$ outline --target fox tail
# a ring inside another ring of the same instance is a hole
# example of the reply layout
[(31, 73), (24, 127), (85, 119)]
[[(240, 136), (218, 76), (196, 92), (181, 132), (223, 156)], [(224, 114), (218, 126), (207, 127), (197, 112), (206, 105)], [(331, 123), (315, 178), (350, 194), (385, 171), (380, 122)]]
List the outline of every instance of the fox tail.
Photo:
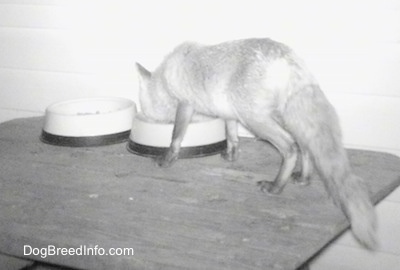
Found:
[(340, 207), (350, 222), (353, 233), (356, 239), (367, 248), (372, 249), (377, 246), (376, 233), (376, 217), (373, 205), (370, 198), (368, 189), (363, 179), (353, 174), (352, 173), (346, 152), (342, 144), (342, 137), (338, 118), (334, 109), (320, 89), (318, 85), (308, 85), (290, 97), (287, 102), (284, 114), (284, 122), (287, 128), (292, 134), (302, 150), (309, 152), (316, 169), (323, 180), (326, 188), (336, 205)]

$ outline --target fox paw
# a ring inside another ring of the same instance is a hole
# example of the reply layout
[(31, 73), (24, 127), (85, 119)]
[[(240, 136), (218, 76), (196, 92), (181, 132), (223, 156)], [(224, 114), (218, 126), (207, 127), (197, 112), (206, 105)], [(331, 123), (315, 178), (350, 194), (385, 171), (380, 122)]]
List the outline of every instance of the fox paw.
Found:
[(238, 155), (236, 151), (225, 151), (221, 153), (222, 158), (227, 161), (232, 162), (237, 160), (238, 159)]
[(234, 148), (224, 150), (221, 154), (222, 158), (226, 160), (227, 161), (232, 162), (237, 160), (239, 156), (239, 152), (237, 147), (232, 147)]
[(301, 172), (294, 172), (291, 177), (293, 183), (294, 183), (301, 186), (306, 186), (310, 184), (310, 177), (304, 177)]
[(273, 194), (280, 194), (282, 191), (282, 187), (277, 186), (274, 182), (266, 181), (260, 181), (256, 183), (260, 188), (262, 192), (267, 192)]
[(166, 168), (171, 167), (174, 162), (178, 159), (178, 154), (173, 153), (169, 151), (164, 155), (160, 156), (155, 159), (155, 164), (159, 167)]

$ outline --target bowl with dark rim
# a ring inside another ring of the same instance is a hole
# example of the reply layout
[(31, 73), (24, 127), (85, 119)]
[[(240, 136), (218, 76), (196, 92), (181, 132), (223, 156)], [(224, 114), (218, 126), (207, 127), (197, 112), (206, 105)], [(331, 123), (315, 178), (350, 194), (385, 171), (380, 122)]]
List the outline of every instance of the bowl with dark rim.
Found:
[[(194, 121), (189, 124), (182, 142), (180, 151), (179, 158), (191, 158), (200, 157), (218, 154), (222, 152), (226, 149), (226, 138), (225, 123), (222, 119), (214, 118), (208, 118), (197, 121)], [(170, 146), (174, 124), (172, 123), (161, 123), (149, 121), (141, 114), (137, 114), (133, 121), (127, 148), (131, 152), (138, 155), (149, 157), (156, 157), (162, 155)]]
[(96, 98), (75, 99), (58, 102), (47, 107), (41, 137), (41, 141), (48, 144), (63, 146), (78, 147), (84, 147), (108, 145), (125, 142), (129, 139), (130, 132), (132, 125), (132, 121), (136, 114), (136, 106), (134, 102), (129, 99), (117, 97), (94, 97)]

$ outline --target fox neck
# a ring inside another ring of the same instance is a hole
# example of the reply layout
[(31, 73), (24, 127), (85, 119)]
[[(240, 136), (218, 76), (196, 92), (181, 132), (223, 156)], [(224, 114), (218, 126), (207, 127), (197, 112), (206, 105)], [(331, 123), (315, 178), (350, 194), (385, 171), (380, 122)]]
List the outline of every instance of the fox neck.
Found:
[(165, 90), (161, 80), (157, 79), (154, 75), (145, 87), (141, 87), (139, 96), (140, 100), (142, 114), (148, 119), (158, 122), (173, 122), (175, 117), (177, 104), (177, 100), (171, 97)]
[(140, 97), (141, 111), (142, 113), (147, 119), (156, 121), (160, 120), (159, 119), (157, 111), (161, 108), (158, 108), (159, 106), (160, 99), (156, 97), (158, 96), (154, 93), (156, 89), (154, 87), (152, 82), (149, 82), (147, 86), (140, 89), (140, 94), (139, 99)]

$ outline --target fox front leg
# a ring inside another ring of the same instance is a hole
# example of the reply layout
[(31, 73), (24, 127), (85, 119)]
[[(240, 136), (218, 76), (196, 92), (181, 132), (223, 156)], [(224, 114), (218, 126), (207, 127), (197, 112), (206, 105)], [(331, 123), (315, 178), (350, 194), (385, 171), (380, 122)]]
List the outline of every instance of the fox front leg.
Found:
[(238, 159), (239, 152), (238, 147), (239, 143), (238, 132), (237, 121), (235, 120), (226, 120), (225, 122), (226, 126), (227, 142), (227, 149), (222, 153), (222, 157), (226, 160), (229, 161), (234, 161)]
[(193, 107), (189, 103), (185, 102), (179, 102), (176, 113), (174, 126), (171, 143), (168, 149), (165, 154), (158, 158), (156, 160), (157, 165), (161, 167), (169, 167), (178, 159), (179, 153), (181, 147), (181, 143), (183, 139), (194, 112)]

